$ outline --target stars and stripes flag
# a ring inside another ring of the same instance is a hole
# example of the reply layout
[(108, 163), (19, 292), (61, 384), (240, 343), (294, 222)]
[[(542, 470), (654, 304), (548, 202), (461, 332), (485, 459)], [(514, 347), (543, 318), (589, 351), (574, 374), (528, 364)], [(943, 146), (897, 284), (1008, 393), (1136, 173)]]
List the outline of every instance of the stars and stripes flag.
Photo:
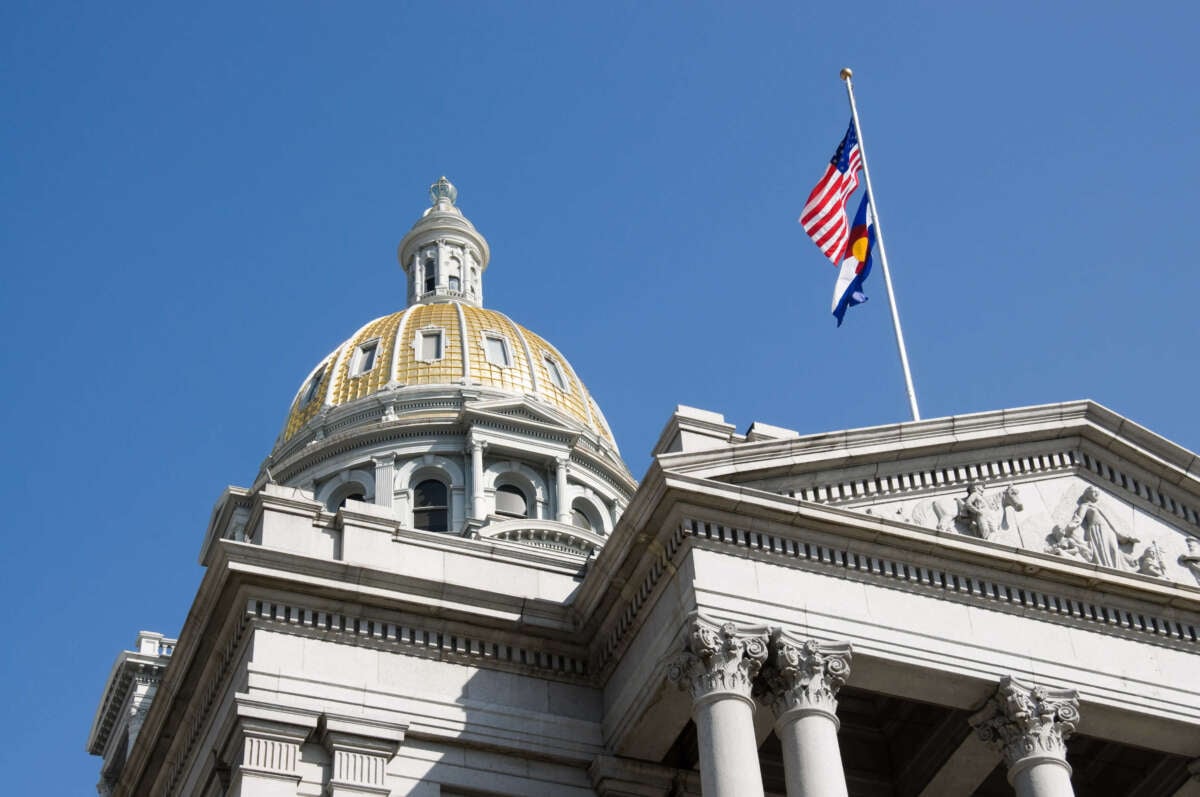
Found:
[(799, 220), (804, 230), (836, 267), (845, 255), (850, 235), (850, 229), (845, 210), (846, 201), (859, 185), (858, 171), (862, 168), (862, 159), (857, 130), (852, 119), (849, 127), (824, 174), (810, 194)]
[(838, 326), (842, 324), (847, 308), (868, 301), (863, 291), (863, 285), (872, 268), (872, 251), (875, 240), (875, 226), (868, 196), (865, 191), (849, 234), (849, 242), (846, 248), (846, 255), (841, 264), (833, 293), (832, 306), (832, 313), (836, 317)]

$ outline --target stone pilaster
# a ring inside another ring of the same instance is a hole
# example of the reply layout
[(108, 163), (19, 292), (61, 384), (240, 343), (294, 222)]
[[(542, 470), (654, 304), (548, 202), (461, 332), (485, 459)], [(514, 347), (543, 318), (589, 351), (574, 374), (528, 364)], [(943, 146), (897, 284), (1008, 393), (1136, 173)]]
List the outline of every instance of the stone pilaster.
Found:
[(394, 484), (394, 475), (395, 455), (373, 458), (375, 469), (374, 477), (375, 481), (375, 494), (374, 501), (376, 505), (389, 507), (393, 506)]
[(246, 717), (239, 722), (232, 758), (232, 778), (228, 794), (232, 796), (251, 795), (295, 795), (301, 777), (298, 768), (300, 749), (312, 729), (287, 723)]
[(568, 524), (572, 522), (571, 506), (568, 500), (568, 468), (569, 458), (559, 456), (556, 460), (556, 500), (557, 508), (556, 519), (560, 522)]
[(702, 786), (705, 797), (762, 797), (763, 789), (758, 761), (753, 719), (755, 704), (751, 696), (752, 683), (767, 655), (766, 628), (740, 628), (732, 623), (718, 623), (695, 612), (689, 618), (685, 651), (672, 659), (667, 668), (667, 679), (691, 693), (693, 700), (692, 716), (696, 724)]
[(330, 797), (355, 797), (384, 796), (391, 793), (386, 781), (386, 766), (395, 755), (403, 741), (407, 725), (371, 721), (360, 718), (346, 718), (327, 714), (322, 717), (319, 729), (321, 741), (329, 752), (332, 765), (326, 793)]
[(317, 714), (307, 711), (280, 707), (239, 696), (236, 702), (236, 710), (230, 721), (222, 753), (213, 764), (229, 771), (229, 786), (224, 792), (227, 797), (296, 797), (301, 779), (299, 770), (300, 750), (317, 725)]
[(759, 698), (771, 706), (777, 718), (775, 728), (781, 743), (788, 797), (845, 797), (848, 791), (838, 743), (837, 693), (850, 674), (851, 646), (847, 643), (821, 643), (815, 640), (796, 638), (777, 628), (771, 635), (769, 657), (756, 688)]
[(1001, 753), (1008, 768), (1008, 779), (1016, 790), (1018, 797), (1068, 797), (1074, 793), (1070, 783), (1071, 768), (1066, 760), (1066, 740), (1073, 732), (1080, 718), (1077, 692), (1072, 689), (1051, 688), (1025, 683), (1006, 676), (989, 702), (969, 719), (982, 740), (988, 743)]
[(472, 496), (471, 515), (474, 520), (482, 520), (486, 514), (484, 506), (485, 496), (483, 481), (484, 473), (483, 454), (487, 444), (472, 434), (467, 441), (471, 456), (471, 484)]

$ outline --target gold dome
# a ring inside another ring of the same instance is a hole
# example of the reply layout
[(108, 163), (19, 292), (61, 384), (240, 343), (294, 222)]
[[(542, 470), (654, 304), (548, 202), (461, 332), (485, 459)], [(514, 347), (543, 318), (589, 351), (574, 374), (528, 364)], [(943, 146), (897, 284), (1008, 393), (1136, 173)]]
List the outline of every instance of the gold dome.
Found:
[(336, 407), (391, 388), (442, 384), (489, 388), (518, 395), (527, 394), (574, 419), (615, 448), (615, 442), (601, 412), (567, 360), (549, 343), (499, 312), (459, 302), (414, 304), (405, 310), (373, 320), (321, 361), (302, 385), (292, 405), (280, 442), (286, 442), (326, 407)]

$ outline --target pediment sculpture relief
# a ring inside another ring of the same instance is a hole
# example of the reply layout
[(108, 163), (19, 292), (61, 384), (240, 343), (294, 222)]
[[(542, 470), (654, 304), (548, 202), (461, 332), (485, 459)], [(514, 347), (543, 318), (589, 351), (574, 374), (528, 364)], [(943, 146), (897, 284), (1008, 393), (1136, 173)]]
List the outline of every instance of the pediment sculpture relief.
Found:
[(1187, 551), (1178, 558), (1179, 563), (1188, 569), (1195, 578), (1198, 584), (1200, 584), (1200, 540), (1190, 536), (1186, 541), (1187, 547)]
[(1099, 490), (1089, 485), (1079, 496), (1070, 517), (1066, 522), (1054, 526), (1046, 537), (1046, 552), (1077, 559), (1104, 567), (1163, 578), (1166, 572), (1165, 560), (1160, 546), (1154, 541), (1138, 556), (1133, 555), (1133, 547), (1141, 541), (1121, 527), (1120, 521), (1101, 506)]
[[(1129, 509), (1093, 486), (1059, 488), (1045, 484), (1033, 485), (1033, 507), (1029, 512), (1016, 484), (989, 487), (980, 480), (969, 481), (965, 495), (925, 498), (909, 504), (873, 506), (865, 511), (936, 530), (1044, 552), (1111, 569), (1170, 580), (1178, 545), (1167, 539), (1142, 540), (1129, 529), (1132, 518)], [(1200, 539), (1186, 537), (1187, 553), (1178, 557), (1178, 563), (1192, 573), (1200, 584)]]
[(1017, 486), (1007, 484), (1001, 492), (988, 494), (982, 482), (973, 481), (968, 484), (968, 492), (966, 498), (944, 497), (919, 502), (913, 506), (911, 517), (913, 523), (944, 532), (955, 531), (962, 534), (988, 540), (1003, 531), (1015, 531), (1019, 525), (1015, 514), (1024, 509)]

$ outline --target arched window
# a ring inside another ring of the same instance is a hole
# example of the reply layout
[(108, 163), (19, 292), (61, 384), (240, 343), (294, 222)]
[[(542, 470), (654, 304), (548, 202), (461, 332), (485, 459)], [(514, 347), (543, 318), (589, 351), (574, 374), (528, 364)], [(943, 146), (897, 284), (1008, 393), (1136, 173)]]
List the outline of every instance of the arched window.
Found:
[(582, 499), (577, 499), (572, 503), (571, 512), (572, 522), (576, 527), (599, 534), (603, 534), (604, 530), (594, 506)]
[(524, 492), (517, 487), (509, 484), (497, 486), (495, 495), (496, 505), (496, 513), (503, 516), (515, 518), (523, 518), (528, 517), (528, 502)]
[(591, 522), (587, 515), (578, 508), (577, 507), (572, 509), (571, 515), (573, 525), (587, 531), (592, 531), (593, 529)]
[(444, 483), (435, 479), (427, 479), (417, 484), (414, 490), (414, 525), (416, 529), (439, 532), (448, 531), (448, 490)]
[(448, 278), (448, 286), (450, 290), (455, 291), (460, 291), (460, 280), (458, 276), (453, 276), (453, 275)]
[(437, 283), (437, 267), (435, 258), (430, 257), (425, 260), (424, 271), (424, 291), (427, 293), (435, 291)]
[(352, 500), (361, 502), (365, 502), (366, 499), (364, 494), (361, 491), (348, 494), (341, 498), (337, 503), (335, 510), (344, 507), (348, 500)]

